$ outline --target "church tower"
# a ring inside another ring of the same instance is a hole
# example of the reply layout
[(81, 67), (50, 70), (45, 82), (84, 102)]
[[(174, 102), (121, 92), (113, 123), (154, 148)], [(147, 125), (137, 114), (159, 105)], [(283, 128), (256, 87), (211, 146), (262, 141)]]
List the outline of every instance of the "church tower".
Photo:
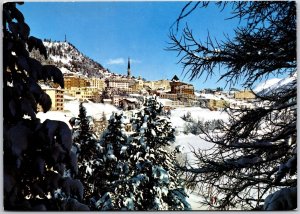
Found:
[(127, 73), (127, 77), (131, 77), (130, 64), (130, 58), (128, 58), (128, 66)]

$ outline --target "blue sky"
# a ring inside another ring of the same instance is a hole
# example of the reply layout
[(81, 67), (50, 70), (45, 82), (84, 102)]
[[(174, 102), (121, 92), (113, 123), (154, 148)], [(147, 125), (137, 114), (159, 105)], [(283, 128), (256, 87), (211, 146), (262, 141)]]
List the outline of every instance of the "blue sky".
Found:
[[(188, 82), (188, 74), (186, 78), (182, 72), (182, 65), (177, 63), (179, 59), (176, 52), (166, 51), (169, 40), (168, 36), (170, 28), (187, 2), (112, 2), (28, 2), (18, 7), (24, 15), (26, 21), (29, 25), (31, 29), (31, 35), (35, 36), (41, 39), (49, 39), (63, 42), (65, 35), (67, 36), (67, 40), (77, 47), (81, 52), (100, 63), (105, 67), (116, 73), (125, 74), (127, 69), (127, 58), (131, 57), (131, 67), (132, 75), (137, 76), (142, 76), (148, 80), (171, 79), (175, 74), (183, 81)], [(238, 25), (238, 20), (224, 20), (230, 16), (230, 13), (226, 10), (221, 13), (212, 3), (207, 9), (198, 9), (179, 23), (182, 28), (186, 23), (200, 39), (205, 39), (209, 31), (210, 35), (218, 39), (223, 39), (224, 33), (232, 35), (234, 26)], [(224, 82), (216, 83), (218, 74), (205, 82), (205, 76), (191, 82), (196, 89), (209, 88), (224, 87)]]

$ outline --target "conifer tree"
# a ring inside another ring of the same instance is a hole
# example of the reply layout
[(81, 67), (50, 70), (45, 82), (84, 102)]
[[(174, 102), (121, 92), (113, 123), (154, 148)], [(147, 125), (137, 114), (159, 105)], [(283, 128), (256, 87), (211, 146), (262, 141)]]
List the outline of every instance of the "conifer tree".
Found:
[(124, 131), (124, 119), (122, 114), (114, 114), (109, 121), (108, 129), (100, 144), (100, 148), (102, 155), (100, 167), (105, 175), (105, 180), (101, 185), (106, 187), (101, 190), (100, 198), (94, 202), (96, 209), (107, 210), (176, 210), (191, 209), (185, 198), (184, 187), (182, 181), (177, 177), (175, 168), (175, 153), (170, 153), (165, 149), (174, 139), (174, 130), (167, 120), (158, 116), (162, 111), (162, 105), (158, 104), (154, 99), (147, 100), (146, 107), (137, 116), (132, 122), (133, 122), (136, 133), (128, 137)]
[(47, 52), (41, 40), (32, 36), (29, 36), (30, 28), (25, 22), (23, 14), (17, 9), (16, 5), (21, 3), (8, 2), (3, 5), (3, 109), (4, 154), (3, 156), (4, 168), (4, 210), (88, 210), (88, 207), (81, 203), (83, 196), (83, 188), (81, 182), (71, 176), (77, 174), (77, 158), (71, 150), (72, 144), (71, 131), (65, 122), (50, 120), (46, 120), (42, 123), (36, 118), (37, 102), (42, 106), (44, 112), (47, 112), (51, 107), (51, 99), (41, 88), (37, 82), (49, 80), (59, 84), (63, 89), (64, 83), (62, 74), (59, 69), (51, 65), (42, 65), (39, 61), (34, 59), (29, 56), (29, 52), (36, 48), (47, 59)]
[(143, 204), (143, 209), (150, 210), (156, 209), (169, 210), (183, 210), (190, 209), (190, 205), (185, 200), (186, 195), (184, 189), (184, 183), (181, 179), (175, 167), (177, 163), (176, 160), (176, 156), (175, 152), (170, 152), (169, 146), (175, 139), (174, 133), (175, 131), (172, 127), (170, 122), (163, 115), (163, 106), (155, 98), (151, 98), (145, 100), (145, 107), (137, 116), (135, 120), (136, 124), (135, 128), (138, 130), (138, 135), (133, 135), (134, 141), (137, 142), (134, 149), (140, 152), (141, 156), (146, 160), (137, 163), (137, 165), (141, 167), (141, 172), (145, 173), (149, 180), (147, 184), (148, 188), (144, 188), (145, 190), (144, 194), (146, 199)]
[(73, 139), (77, 144), (80, 148), (80, 145), (85, 143), (90, 139), (94, 137), (91, 128), (91, 124), (90, 126), (91, 121), (89, 119), (86, 114), (86, 108), (84, 107), (82, 101), (79, 106), (79, 113), (77, 118), (74, 117), (70, 119), (70, 123), (73, 128)]
[[(122, 113), (113, 113), (110, 118), (108, 122), (109, 123), (107, 128), (104, 132), (100, 141), (99, 144), (102, 173), (103, 174), (101, 184), (102, 188), (101, 193), (109, 192), (115, 187), (114, 181), (119, 181), (125, 179), (126, 175), (130, 172), (129, 166), (125, 164), (128, 157), (126, 150), (128, 146), (129, 140), (127, 135), (125, 132), (125, 127), (123, 123), (124, 118)], [(123, 168), (127, 169), (123, 172)], [(114, 207), (117, 209), (117, 206)]]
[[(195, 152), (198, 162), (198, 167), (182, 167), (187, 173), (191, 186), (200, 188), (204, 199), (203, 203), (217, 209), (244, 209), (287, 210), (296, 208), (297, 175), (297, 92), (296, 15), (296, 1), (235, 1), (233, 2), (216, 2), (218, 8), (231, 7), (232, 17), (241, 20), (240, 25), (234, 29), (234, 35), (222, 41), (215, 40), (209, 35), (206, 40), (198, 40), (192, 30), (186, 25), (180, 39), (177, 34), (170, 33), (171, 45), (170, 49), (179, 53), (181, 62), (186, 72), (190, 74), (190, 78), (194, 79), (204, 76), (210, 77), (219, 70), (220, 74), (219, 80), (225, 80), (229, 86), (233, 86), (237, 83), (252, 90), (258, 82), (269, 78), (275, 75), (282, 75), (288, 84), (257, 94), (257, 106), (253, 109), (227, 108), (230, 118), (229, 124), (214, 124), (219, 128), (218, 132), (203, 130), (206, 140), (216, 145), (209, 152), (201, 151)], [(179, 22), (198, 8), (205, 8), (209, 6), (210, 2), (189, 2), (182, 10), (176, 22), (178, 27)], [(212, 203), (211, 197), (217, 197), (217, 203)]]
[(92, 137), (91, 134), (91, 130), (89, 121), (86, 114), (86, 110), (84, 106), (83, 108), (83, 103), (80, 103), (79, 110), (79, 114), (78, 116), (80, 120), (80, 133), (79, 137), (82, 141), (86, 141), (88, 139)]
[(70, 119), (70, 123), (73, 129), (73, 133), (72, 135), (74, 143), (73, 149), (76, 153), (78, 158), (78, 173), (77, 177), (82, 181), (84, 188), (84, 197), (85, 203), (89, 205), (89, 200), (91, 196), (95, 190), (93, 183), (94, 177), (91, 176), (91, 169), (92, 171), (94, 161), (97, 159), (97, 141), (95, 135), (91, 129), (90, 125), (91, 121), (89, 119), (86, 114), (86, 109), (83, 105), (83, 103), (80, 103), (79, 108), (79, 114), (77, 118), (74, 117)]

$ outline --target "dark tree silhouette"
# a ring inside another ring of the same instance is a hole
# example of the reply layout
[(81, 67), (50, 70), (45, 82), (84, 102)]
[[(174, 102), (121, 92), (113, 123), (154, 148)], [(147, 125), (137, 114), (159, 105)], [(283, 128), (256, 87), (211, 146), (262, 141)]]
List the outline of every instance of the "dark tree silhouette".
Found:
[(49, 65), (42, 65), (39, 61), (29, 57), (29, 52), (36, 48), (47, 59), (47, 52), (41, 40), (32, 36), (29, 36), (30, 30), (29, 26), (24, 22), (24, 16), (16, 7), (16, 3), (11, 2), (3, 4), (3, 120), (4, 144), (3, 148), (4, 152), (3, 160), (4, 164), (4, 210), (88, 210), (88, 207), (80, 203), (83, 197), (83, 188), (80, 181), (72, 178), (70, 174), (77, 174), (77, 160), (75, 154), (71, 151), (72, 143), (71, 132), (67, 124), (60, 121), (47, 120), (42, 123), (36, 118), (37, 104), (41, 105), (45, 113), (51, 108), (51, 99), (41, 88), (37, 82), (49, 80), (59, 84), (63, 89), (64, 85), (63, 78), (61, 71), (56, 67)]
[(84, 202), (90, 206), (90, 200), (93, 196), (95, 191), (97, 193), (98, 186), (101, 186), (95, 181), (102, 178), (101, 174), (97, 174), (97, 177), (91, 176), (96, 174), (93, 174), (90, 170), (95, 167), (97, 159), (99, 155), (99, 152), (97, 152), (97, 140), (91, 128), (90, 124), (92, 119), (90, 121), (86, 114), (86, 110), (82, 103), (80, 103), (79, 108), (79, 114), (77, 118), (73, 117), (69, 121), (72, 127), (72, 135), (74, 144), (73, 148), (77, 155), (78, 159), (78, 173), (76, 177), (82, 181), (84, 188)]
[[(170, 35), (171, 40), (169, 50), (178, 52), (185, 71), (193, 79), (206, 75), (208, 77), (219, 69), (221, 75), (219, 79), (225, 79), (230, 86), (238, 82), (250, 89), (260, 80), (281, 74), (290, 79), (289, 84), (279, 86), (275, 89), (257, 94), (257, 107), (253, 109), (228, 109), (230, 117), (229, 124), (222, 125), (223, 133), (219, 134), (203, 131), (206, 135), (205, 139), (216, 144), (212, 151), (194, 151), (198, 161), (198, 167), (185, 166), (181, 168), (189, 175), (190, 186), (198, 186), (203, 195), (204, 203), (216, 209), (229, 209), (234, 207), (238, 209), (263, 209), (267, 210), (292, 209), (297, 208), (296, 192), (297, 184), (296, 117), (296, 90), (296, 5), (294, 1), (260, 1), (248, 2), (216, 2), (220, 9), (229, 5), (232, 9), (232, 18), (237, 18), (241, 20), (240, 25), (236, 28), (234, 37), (221, 41), (213, 40), (209, 35), (206, 41), (198, 41), (188, 26), (184, 28), (182, 36), (178, 38), (172, 31)], [(184, 8), (176, 21), (177, 27), (182, 19), (199, 8), (205, 8), (209, 6), (209, 2), (190, 2)]]

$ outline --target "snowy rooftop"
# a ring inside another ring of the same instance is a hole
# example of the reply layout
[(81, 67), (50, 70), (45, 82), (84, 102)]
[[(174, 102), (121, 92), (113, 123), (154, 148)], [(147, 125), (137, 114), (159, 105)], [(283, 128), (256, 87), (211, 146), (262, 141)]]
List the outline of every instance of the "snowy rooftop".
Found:
[(73, 73), (71, 71), (64, 67), (61, 67), (59, 68), (63, 74), (68, 73)]
[(129, 94), (129, 96), (142, 97), (144, 95), (138, 94)]
[(163, 99), (159, 98), (158, 101), (159, 102), (163, 105), (167, 105), (165, 104), (170, 103), (173, 101), (169, 99)]
[(137, 102), (139, 101), (135, 98), (125, 98), (125, 100), (127, 100), (131, 102)]
[(202, 93), (194, 92), (195, 96), (200, 96), (201, 94)]
[(212, 94), (200, 94), (200, 97), (206, 99), (220, 100), (221, 99), (220, 96), (219, 96)]
[(75, 97), (64, 94), (64, 99), (67, 100), (76, 100), (76, 98)]

